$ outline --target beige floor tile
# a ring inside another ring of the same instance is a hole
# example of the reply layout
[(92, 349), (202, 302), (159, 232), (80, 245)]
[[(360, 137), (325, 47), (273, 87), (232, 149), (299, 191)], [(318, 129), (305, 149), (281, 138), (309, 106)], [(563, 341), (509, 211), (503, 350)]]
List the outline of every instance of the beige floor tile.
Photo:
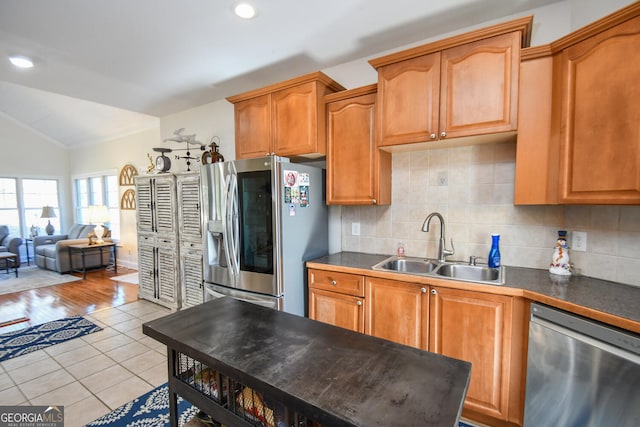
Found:
[(110, 412), (111, 410), (98, 399), (94, 396), (91, 396), (64, 408), (65, 414), (65, 427), (81, 427)]
[(95, 395), (112, 409), (114, 409), (140, 396), (153, 389), (153, 386), (139, 378), (130, 376), (128, 379), (104, 390), (97, 393)]
[(143, 325), (144, 321), (138, 318), (134, 318), (129, 320), (112, 325), (111, 327), (116, 330), (123, 333), (133, 330), (141, 330)]
[(138, 328), (134, 329), (124, 332), (126, 335), (137, 341), (141, 340), (142, 339), (147, 336), (142, 332), (142, 328), (141, 326)]
[(1, 363), (3, 367), (6, 372), (10, 372), (20, 367), (24, 366), (29, 365), (39, 360), (46, 359), (50, 358), (48, 354), (43, 350), (40, 350), (6, 360)]
[(102, 371), (116, 364), (114, 360), (101, 353), (98, 355), (66, 367), (66, 370), (70, 372), (78, 380)]
[(50, 373), (60, 370), (61, 368), (60, 364), (52, 358), (49, 357), (36, 361), (27, 366), (22, 366), (18, 368), (8, 371), (8, 374), (12, 379), (18, 385)]
[(172, 313), (171, 311), (158, 311), (156, 312), (150, 313), (140, 317), (140, 318), (146, 322), (160, 318), (168, 315)]
[(133, 376), (132, 372), (119, 365), (116, 364), (94, 374), (87, 376), (79, 381), (94, 394), (114, 385), (125, 381)]
[(19, 387), (12, 387), (7, 389), (0, 391), (0, 405), (19, 405), (24, 403), (28, 400), (26, 398), (18, 388)]
[(118, 323), (135, 318), (136, 317), (115, 308), (107, 309), (91, 313), (91, 317), (96, 319), (108, 325), (112, 325)]
[(0, 391), (15, 386), (15, 385), (11, 378), (7, 373), (3, 372), (0, 376)]
[(92, 343), (95, 348), (102, 352), (107, 352), (121, 347), (131, 343), (135, 342), (133, 339), (125, 335), (119, 333), (119, 334), (109, 337), (103, 340)]
[(139, 355), (145, 353), (150, 349), (148, 347), (138, 342), (133, 342), (123, 346), (107, 352), (105, 354), (109, 357), (115, 360), (120, 363)]
[(167, 382), (168, 380), (168, 371), (167, 362), (165, 361), (148, 369), (138, 373), (138, 376), (151, 384), (155, 387), (157, 387)]
[(167, 352), (166, 345), (148, 336), (143, 337), (137, 341), (139, 342), (154, 350), (158, 351), (166, 356)]
[(123, 305), (118, 307), (118, 309), (127, 313), (133, 315), (137, 317), (142, 317), (148, 314), (158, 312), (170, 312), (170, 310), (163, 307), (157, 304), (143, 300), (138, 301)]
[[(36, 397), (50, 392), (75, 381), (74, 377), (66, 371), (62, 369), (58, 369), (45, 375), (38, 376), (31, 380), (18, 385), (19, 388), (27, 399), (31, 400)], [(63, 403), (57, 402), (51, 402), (54, 405)]]
[(149, 350), (141, 354), (121, 362), (121, 365), (133, 372), (141, 372), (149, 368), (158, 364), (163, 363), (166, 368), (167, 362), (167, 358), (156, 351), (152, 350)]
[(120, 332), (113, 329), (107, 326), (103, 330), (90, 334), (81, 337), (81, 339), (88, 343), (92, 343), (104, 340), (105, 339), (116, 336), (120, 334)]
[(72, 365), (76, 363), (101, 354), (101, 352), (91, 345), (83, 341), (83, 345), (72, 350), (67, 352), (61, 353), (52, 357), (59, 362), (64, 367)]
[(68, 406), (87, 398), (91, 397), (91, 393), (84, 387), (80, 383), (76, 381), (55, 389), (30, 400), (31, 405), (55, 405)]
[(53, 345), (44, 349), (45, 352), (51, 356), (52, 356), (67, 352), (72, 350), (83, 346), (87, 344), (83, 339), (76, 338), (57, 344)]

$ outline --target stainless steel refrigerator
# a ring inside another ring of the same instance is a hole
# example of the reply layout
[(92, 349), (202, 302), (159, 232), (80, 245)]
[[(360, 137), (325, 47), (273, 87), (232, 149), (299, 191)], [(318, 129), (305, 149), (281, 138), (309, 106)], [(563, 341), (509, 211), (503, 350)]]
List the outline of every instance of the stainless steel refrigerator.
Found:
[(328, 254), (328, 216), (325, 198), (324, 171), (320, 168), (294, 163), (285, 158), (273, 156), (216, 163), (201, 165), (201, 179), (205, 231), (204, 236), (204, 276), (205, 300), (227, 296), (252, 302), (302, 316), (306, 315), (306, 284), (305, 261)]

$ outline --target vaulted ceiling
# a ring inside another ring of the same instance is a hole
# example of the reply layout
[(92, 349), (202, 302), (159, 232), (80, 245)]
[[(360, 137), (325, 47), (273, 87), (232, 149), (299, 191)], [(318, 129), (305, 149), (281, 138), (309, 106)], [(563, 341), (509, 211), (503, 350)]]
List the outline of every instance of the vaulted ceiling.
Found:
[[(27, 127), (56, 143), (73, 147), (110, 139), (157, 125), (159, 117), (222, 99), (228, 96), (454, 31), (559, 1), (555, 0), (322, 0), (247, 0), (257, 8), (257, 16), (250, 20), (242, 20), (233, 14), (234, 0), (0, 0), (0, 115)], [(36, 65), (30, 69), (15, 69), (6, 58), (13, 54), (29, 55)]]

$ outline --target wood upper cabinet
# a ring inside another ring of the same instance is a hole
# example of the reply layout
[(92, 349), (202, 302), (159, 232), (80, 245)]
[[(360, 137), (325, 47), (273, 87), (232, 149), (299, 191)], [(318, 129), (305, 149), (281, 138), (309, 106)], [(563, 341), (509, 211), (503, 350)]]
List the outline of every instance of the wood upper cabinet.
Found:
[(428, 342), (429, 298), (428, 287), (400, 281), (377, 278), (366, 277), (366, 313), (365, 332), (371, 335), (414, 347), (427, 350)]
[(267, 94), (234, 103), (236, 149), (236, 158), (253, 158), (263, 156), (272, 152), (271, 145), (271, 94)]
[(327, 120), (327, 205), (365, 205), (378, 204), (382, 205), (391, 203), (391, 153), (381, 152), (376, 145), (375, 135), (376, 85), (371, 85), (364, 87), (340, 92), (325, 96)]
[(562, 70), (559, 84), (561, 93), (560, 160), (560, 200), (565, 203), (579, 203), (592, 204), (605, 203), (640, 204), (640, 61), (637, 57), (640, 44), (640, 16), (565, 48), (557, 59)]
[[(438, 287), (433, 287), (431, 291), (431, 299), (429, 317), (429, 351), (467, 361), (472, 363), (472, 373), (464, 408), (467, 415), (473, 414), (472, 419), (488, 422), (494, 418), (522, 425), (521, 392), (523, 349), (523, 340), (524, 302), (514, 297)], [(484, 420), (482, 416), (491, 417)]]
[(323, 96), (345, 89), (320, 71), (302, 76), (263, 88), (230, 97), (226, 99), (234, 104), (236, 143), (236, 159), (249, 158), (273, 154), (288, 157), (303, 157), (314, 158), (326, 155), (325, 118)]
[(532, 18), (528, 17), (401, 52), (370, 61), (371, 65), (378, 69), (378, 145), (383, 147), (513, 131), (517, 130), (517, 104), (519, 77), (520, 46), (528, 44)]
[(640, 2), (625, 8), (548, 45), (529, 49), (523, 52), (521, 68), (520, 113), (517, 148), (514, 203), (521, 204), (640, 204), (640, 105), (638, 101), (640, 94), (640, 61), (636, 60), (637, 47), (640, 43)]
[(309, 269), (308, 273), (309, 293), (309, 318), (359, 332), (364, 333), (364, 276), (337, 272)]

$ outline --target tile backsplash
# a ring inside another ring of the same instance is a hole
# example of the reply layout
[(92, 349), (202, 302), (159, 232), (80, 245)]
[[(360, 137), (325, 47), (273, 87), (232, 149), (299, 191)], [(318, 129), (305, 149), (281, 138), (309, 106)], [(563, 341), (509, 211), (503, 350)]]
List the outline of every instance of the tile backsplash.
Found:
[[(393, 176), (392, 205), (386, 206), (342, 207), (341, 250), (394, 255), (399, 242), (404, 243), (407, 256), (436, 258), (440, 227), (437, 217), (432, 220), (429, 232), (422, 232), (423, 222), (429, 213), (437, 211), (444, 217), (447, 248), (451, 247), (452, 238), (456, 253), (447, 259), (468, 260), (471, 255), (482, 257), (479, 262), (485, 262), (490, 248), (492, 233), (499, 233), (502, 265), (547, 269), (551, 260), (558, 230), (568, 230), (568, 243), (571, 248), (572, 231), (587, 232), (587, 251), (581, 252), (570, 249), (570, 256), (576, 274), (640, 286), (640, 206), (513, 206), (513, 197), (515, 169), (515, 142), (396, 153), (393, 154)], [(360, 236), (352, 236), (351, 225), (354, 221), (360, 223)]]

